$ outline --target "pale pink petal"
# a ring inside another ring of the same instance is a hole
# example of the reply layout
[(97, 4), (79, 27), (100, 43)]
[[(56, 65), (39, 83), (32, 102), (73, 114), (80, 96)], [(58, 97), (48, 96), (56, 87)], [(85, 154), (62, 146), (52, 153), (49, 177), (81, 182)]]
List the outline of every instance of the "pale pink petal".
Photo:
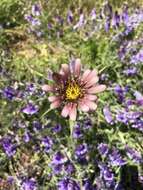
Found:
[(87, 84), (86, 82), (85, 87), (89, 87), (96, 84), (99, 80), (100, 79), (96, 76), (91, 79), (92, 80), (87, 81)]
[(79, 76), (81, 71), (81, 60), (80, 59), (76, 59), (75, 62), (74, 74), (77, 76)]
[(87, 99), (93, 101), (97, 100), (97, 96), (89, 94), (84, 97)]
[(82, 81), (86, 81), (85, 80), (91, 71), (89, 70), (85, 70), (85, 71), (82, 76), (81, 79)]
[(91, 80), (92, 78), (96, 77), (98, 73), (96, 69), (95, 69), (91, 71), (87, 77), (87, 80)]
[(60, 100), (56, 100), (53, 102), (52, 103), (50, 106), (51, 110), (52, 109), (58, 108), (61, 104), (61, 101)]
[(85, 102), (85, 104), (90, 108), (88, 109), (95, 110), (96, 110), (97, 106), (98, 105), (94, 102), (87, 99)]
[(71, 109), (71, 105), (70, 104), (66, 104), (62, 110), (61, 114), (63, 117), (67, 117), (69, 114)]
[(76, 120), (77, 112), (77, 105), (76, 104), (72, 104), (72, 105), (69, 115), (71, 120)]
[(52, 96), (48, 97), (49, 102), (53, 102), (57, 100), (60, 100), (60, 97), (58, 96)]
[(106, 88), (106, 86), (104, 85), (99, 85), (89, 88), (87, 92), (90, 93), (99, 93), (105, 90)]
[(80, 109), (84, 112), (88, 112), (89, 111), (89, 107), (86, 105), (84, 101), (83, 101), (79, 103), (79, 109)]
[(54, 91), (54, 87), (50, 85), (43, 85), (42, 88), (43, 91), (49, 92), (53, 92)]

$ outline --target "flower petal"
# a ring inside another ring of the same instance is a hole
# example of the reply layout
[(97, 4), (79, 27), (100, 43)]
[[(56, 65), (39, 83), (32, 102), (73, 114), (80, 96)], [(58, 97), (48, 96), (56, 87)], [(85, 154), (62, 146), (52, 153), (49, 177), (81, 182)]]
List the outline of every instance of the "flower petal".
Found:
[(87, 99), (93, 101), (97, 100), (97, 96), (89, 94), (84, 97)]
[(81, 101), (79, 104), (79, 109), (80, 109), (84, 112), (88, 112), (89, 111), (89, 107), (86, 105), (84, 101)]
[(75, 62), (74, 74), (77, 76), (79, 76), (81, 71), (81, 60), (80, 59), (76, 59)]
[(100, 77), (96, 76), (94, 77), (88, 81), (85, 85), (85, 87), (89, 87), (94, 85), (98, 82), (99, 78)]
[(63, 117), (67, 117), (68, 116), (71, 109), (71, 105), (70, 104), (66, 104), (62, 110), (61, 114)]
[(77, 105), (76, 104), (72, 104), (72, 105), (69, 115), (71, 120), (76, 120), (77, 112)]
[(88, 89), (87, 93), (99, 93), (105, 90), (106, 88), (106, 86), (104, 85), (98, 85), (93, 87), (92, 87)]
[(97, 106), (97, 104), (96, 103), (92, 101), (86, 100), (85, 103), (89, 108), (89, 109), (94, 110), (96, 110)]
[(57, 100), (60, 100), (60, 97), (58, 96), (52, 96), (48, 97), (49, 102), (53, 102)]
[(55, 100), (55, 101), (51, 103), (50, 108), (53, 109), (57, 108), (61, 105), (61, 101), (59, 100)]
[(53, 92), (54, 90), (54, 86), (48, 85), (46, 85), (46, 84), (42, 86), (42, 90), (48, 92)]
[(95, 69), (91, 71), (87, 77), (86, 81), (87, 80), (88, 81), (95, 77), (97, 77), (98, 72), (97, 71), (96, 69)]
[(85, 70), (85, 71), (82, 76), (81, 79), (83, 82), (85, 80), (91, 71), (92, 70)]

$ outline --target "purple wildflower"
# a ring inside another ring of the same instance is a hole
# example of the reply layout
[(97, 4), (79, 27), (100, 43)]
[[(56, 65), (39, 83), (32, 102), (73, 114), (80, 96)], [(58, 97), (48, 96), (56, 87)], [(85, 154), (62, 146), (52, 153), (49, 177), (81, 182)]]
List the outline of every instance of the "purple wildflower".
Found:
[(58, 124), (52, 128), (52, 131), (56, 133), (59, 133), (62, 129), (61, 125), (59, 124)]
[(32, 7), (32, 10), (31, 11), (33, 16), (40, 16), (41, 12), (41, 9), (39, 5), (38, 4), (34, 4)]
[(112, 21), (112, 25), (114, 28), (118, 28), (120, 24), (120, 16), (116, 10), (115, 13), (113, 15)]
[(81, 157), (85, 155), (87, 152), (87, 144), (81, 144), (77, 146), (75, 152), (75, 153), (77, 157)]
[(110, 28), (110, 18), (108, 16), (105, 21), (104, 27), (106, 32), (108, 32)]
[(5, 137), (2, 141), (2, 145), (5, 152), (8, 156), (9, 157), (13, 156), (16, 152), (16, 145), (12, 143), (12, 141), (10, 137)]
[(88, 118), (87, 117), (83, 123), (83, 129), (90, 129), (92, 127), (92, 123), (90, 119)]
[(8, 176), (7, 179), (7, 183), (11, 185), (14, 183), (14, 177), (12, 176)]
[(136, 65), (143, 62), (143, 49), (141, 49), (137, 54), (132, 56), (131, 61), (131, 63)]
[(123, 11), (121, 15), (122, 20), (125, 25), (127, 25), (127, 24), (129, 20), (128, 8), (126, 4), (123, 9)]
[(26, 143), (30, 141), (31, 137), (32, 137), (29, 131), (25, 131), (23, 138), (25, 143), (26, 141)]
[(7, 86), (9, 87), (6, 87), (3, 91), (3, 96), (8, 99), (11, 100), (13, 100), (14, 96), (15, 98), (16, 93), (15, 89), (11, 87)]
[(107, 122), (107, 123), (112, 124), (113, 124), (113, 119), (112, 114), (108, 106), (105, 106), (103, 110), (104, 115), (105, 119)]
[(143, 96), (139, 91), (135, 91), (134, 94), (135, 97), (138, 105), (142, 106), (143, 104)]
[(116, 85), (114, 89), (114, 91), (117, 96), (119, 101), (122, 102), (124, 101), (126, 92), (125, 88), (123, 88), (119, 85)]
[(42, 124), (38, 121), (33, 121), (33, 123), (32, 123), (34, 131), (40, 131), (42, 128)]
[(42, 144), (44, 147), (44, 151), (48, 153), (51, 149), (53, 144), (53, 142), (51, 138), (49, 137), (43, 137), (42, 140)]
[(26, 107), (22, 108), (22, 112), (28, 115), (32, 115), (38, 112), (39, 109), (37, 105), (33, 105), (32, 103), (29, 103)]
[(126, 164), (126, 161), (122, 159), (122, 158), (118, 150), (114, 149), (110, 155), (109, 156), (109, 160), (112, 166), (121, 166)]
[(80, 190), (80, 187), (77, 182), (72, 179), (68, 178), (65, 178), (59, 181), (57, 186), (58, 190)]
[(36, 180), (33, 178), (29, 179), (27, 179), (22, 182), (22, 190), (37, 190), (37, 187)]
[(125, 147), (125, 148), (127, 156), (136, 163), (142, 163), (143, 161), (143, 159), (140, 153), (134, 149), (128, 146)]
[(67, 162), (67, 158), (60, 152), (56, 152), (58, 153), (54, 153), (56, 154), (54, 155), (52, 160), (52, 164), (57, 165), (63, 164)]
[(97, 148), (101, 156), (106, 156), (108, 154), (109, 150), (109, 148), (107, 144), (101, 143), (100, 143)]
[(77, 138), (81, 138), (83, 136), (80, 125), (78, 124), (77, 124), (74, 129), (73, 132), (73, 137), (79, 139)]
[(136, 67), (132, 67), (132, 68), (125, 69), (123, 72), (125, 75), (130, 76), (135, 76), (137, 73), (137, 68)]
[(67, 19), (68, 24), (71, 24), (73, 21), (73, 14), (71, 10), (68, 10)]
[(85, 20), (83, 12), (82, 14), (80, 14), (79, 20), (76, 25), (73, 26), (74, 31), (75, 30), (80, 28), (85, 25), (86, 21)]
[(91, 20), (96, 20), (96, 12), (95, 8), (93, 8), (90, 14)]
[(63, 168), (63, 165), (52, 165), (52, 170), (55, 175), (57, 175), (61, 173)]
[(112, 182), (114, 179), (114, 175), (113, 174), (105, 164), (100, 164), (98, 165), (100, 169), (101, 178), (102, 176), (106, 182)]
[(74, 173), (75, 172), (75, 168), (73, 164), (72, 163), (68, 163), (65, 165), (65, 169), (66, 173), (70, 175)]

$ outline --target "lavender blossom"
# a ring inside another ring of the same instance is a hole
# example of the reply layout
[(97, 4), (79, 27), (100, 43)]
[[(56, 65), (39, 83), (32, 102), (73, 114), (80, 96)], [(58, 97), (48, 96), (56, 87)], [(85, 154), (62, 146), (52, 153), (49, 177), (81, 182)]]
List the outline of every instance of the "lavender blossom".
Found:
[(127, 156), (136, 163), (143, 163), (143, 159), (140, 153), (134, 149), (129, 147), (130, 146), (126, 146), (125, 148)]
[(68, 178), (65, 178), (59, 181), (57, 186), (58, 190), (80, 190), (80, 187), (77, 182), (72, 179)]
[(88, 149), (87, 150), (87, 145), (85, 144), (81, 144), (77, 146), (75, 152), (75, 153), (77, 157), (81, 157), (85, 155), (86, 154)]
[(76, 25), (73, 26), (74, 31), (75, 30), (80, 28), (84, 26), (85, 24), (86, 23), (84, 14), (82, 14), (84, 13), (80, 14), (79, 20)]
[(71, 10), (68, 10), (67, 19), (68, 24), (71, 24), (73, 21), (73, 14)]
[(47, 154), (51, 149), (53, 144), (53, 140), (49, 137), (43, 137), (42, 140), (42, 145), (44, 146), (44, 150)]
[(105, 119), (107, 122), (108, 123), (112, 125), (113, 123), (113, 119), (112, 114), (108, 106), (105, 106), (103, 110), (104, 115)]
[(22, 190), (37, 190), (37, 187), (36, 180), (33, 178), (29, 179), (27, 179), (22, 182), (22, 188), (21, 186)]
[(23, 110), (20, 110), (24, 113), (28, 115), (32, 115), (38, 112), (39, 109), (37, 105), (32, 105), (34, 104), (30, 103), (25, 107), (21, 109)]
[(32, 10), (31, 11), (33, 16), (40, 16), (41, 12), (41, 9), (39, 5), (38, 4), (34, 4), (33, 6), (32, 4)]
[(114, 149), (110, 155), (109, 153), (109, 160), (112, 166), (121, 166), (126, 164), (126, 161), (122, 159), (122, 158), (118, 150)]
[(3, 91), (3, 96), (9, 100), (13, 100), (16, 94), (16, 92), (14, 88), (7, 86), (9, 87), (5, 87), (5, 89)]
[(11, 138), (9, 137), (5, 137), (2, 141), (2, 145), (5, 152), (8, 156), (9, 157), (13, 156), (16, 152), (16, 144), (13, 144)]
[(91, 20), (96, 20), (96, 12), (95, 8), (93, 8), (90, 14)]
[(60, 165), (66, 163), (67, 162), (67, 158), (60, 152), (56, 152), (58, 153), (55, 153), (52, 160), (52, 164), (56, 165)]
[(97, 148), (101, 156), (107, 156), (108, 152), (109, 152), (109, 148), (107, 144), (103, 143), (100, 143)]

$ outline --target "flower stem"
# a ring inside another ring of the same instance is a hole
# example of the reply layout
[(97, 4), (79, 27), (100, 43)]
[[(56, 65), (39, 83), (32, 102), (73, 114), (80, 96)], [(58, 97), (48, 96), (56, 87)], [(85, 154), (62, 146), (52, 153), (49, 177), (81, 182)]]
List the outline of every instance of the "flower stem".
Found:
[(75, 123), (74, 121), (70, 120), (69, 120), (70, 134), (70, 138), (72, 149), (73, 147), (73, 130)]

